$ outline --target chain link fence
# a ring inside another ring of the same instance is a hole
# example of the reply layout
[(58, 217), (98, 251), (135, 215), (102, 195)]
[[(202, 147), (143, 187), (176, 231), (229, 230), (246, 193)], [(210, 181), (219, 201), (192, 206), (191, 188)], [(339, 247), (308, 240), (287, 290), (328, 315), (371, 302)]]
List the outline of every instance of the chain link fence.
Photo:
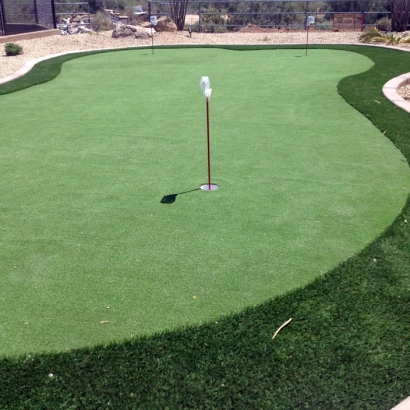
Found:
[(54, 0), (0, 0), (0, 35), (9, 35), (42, 30), (51, 29), (56, 27), (55, 17)]
[[(261, 1), (249, 0), (212, 2), (204, 0), (200, 1), (189, 1), (188, 14), (198, 14), (199, 21), (191, 27), (192, 31), (212, 32), (236, 31), (250, 24), (265, 28), (302, 29), (306, 27), (308, 15), (315, 17), (315, 28), (325, 30), (352, 30), (359, 31), (370, 25), (374, 25), (377, 20), (383, 17), (388, 17), (390, 14), (380, 3), (356, 0), (336, 0), (323, 2), (302, 0), (290, 1)], [(148, 4), (149, 19), (152, 15), (161, 16), (170, 16), (169, 2), (152, 0)], [(349, 25), (345, 23), (351, 20), (353, 23)], [(189, 26), (189, 20), (185, 24)]]

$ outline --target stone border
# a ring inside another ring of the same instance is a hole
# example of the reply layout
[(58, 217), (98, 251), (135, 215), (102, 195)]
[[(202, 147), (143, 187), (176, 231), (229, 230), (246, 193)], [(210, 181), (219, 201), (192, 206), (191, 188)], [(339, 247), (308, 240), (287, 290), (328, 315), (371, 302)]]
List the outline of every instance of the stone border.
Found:
[(410, 397), (409, 397), (403, 401), (393, 408), (390, 410), (410, 410)]
[(410, 83), (410, 73), (406, 73), (394, 78), (390, 80), (384, 85), (382, 90), (387, 99), (388, 99), (397, 106), (410, 113), (410, 102), (406, 100), (398, 94), (397, 90), (402, 87)]

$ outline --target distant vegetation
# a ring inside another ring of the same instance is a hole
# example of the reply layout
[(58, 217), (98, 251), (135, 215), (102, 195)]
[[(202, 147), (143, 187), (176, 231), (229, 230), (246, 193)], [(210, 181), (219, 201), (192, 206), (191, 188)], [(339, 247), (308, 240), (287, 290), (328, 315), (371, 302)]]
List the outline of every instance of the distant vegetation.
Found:
[[(204, 13), (201, 18), (207, 26), (217, 26), (219, 31), (230, 29), (234, 26), (242, 26), (250, 23), (262, 26), (304, 26), (306, 4), (302, 2), (274, 2), (258, 1), (245, 3), (238, 1), (229, 2), (225, 1), (211, 2), (203, 1), (200, 12)], [(410, 16), (410, 0), (360, 0), (356, 2), (342, 1), (322, 1), (308, 3), (308, 13), (314, 13), (319, 26), (328, 27), (333, 17), (332, 13), (339, 12), (360, 12), (364, 10), (374, 13), (366, 16), (366, 24), (375, 24), (383, 18), (388, 19), (386, 13), (391, 13), (391, 20), (388, 28), (394, 31), (406, 31)], [(186, 13), (199, 13), (199, 4), (187, 0), (168, 0), (169, 6), (166, 1), (161, 4), (154, 3), (155, 12), (170, 13), (176, 22), (179, 30), (183, 29), (183, 23)], [(147, 10), (148, 0), (89, 0), (90, 12), (94, 14), (106, 8), (113, 9), (132, 15), (132, 7), (139, 5)], [(73, 3), (79, 0), (66, 0)], [(301, 13), (299, 14), (285, 14), (287, 13)]]
[(397, 35), (393, 33), (382, 33), (377, 30), (378, 29), (372, 28), (367, 29), (359, 38), (360, 42), (365, 43), (382, 43), (390, 45), (399, 44), (410, 43), (410, 36), (406, 33), (402, 35)]

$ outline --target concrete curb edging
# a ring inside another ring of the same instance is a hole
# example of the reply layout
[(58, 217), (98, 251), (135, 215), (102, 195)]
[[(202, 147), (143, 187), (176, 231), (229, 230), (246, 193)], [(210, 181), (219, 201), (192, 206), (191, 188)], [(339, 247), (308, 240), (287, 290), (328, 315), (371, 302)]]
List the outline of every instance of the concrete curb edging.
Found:
[(384, 85), (382, 90), (387, 99), (388, 99), (397, 106), (410, 113), (410, 102), (406, 100), (399, 95), (397, 91), (400, 87), (410, 84), (410, 73), (406, 73), (394, 78), (390, 80)]
[(410, 397), (409, 397), (403, 401), (399, 404), (390, 410), (410, 410)]
[[(1, 79), (0, 80), (0, 84), (2, 84), (16, 79), (26, 74), (37, 64), (42, 61), (46, 60), (65, 55), (93, 51), (98, 51), (98, 49), (90, 49), (88, 50), (75, 50), (67, 52), (62, 52), (50, 55), (29, 61), (21, 68), (12, 74)], [(110, 50), (114, 51), (116, 48), (110, 49), (99, 49), (102, 50)]]

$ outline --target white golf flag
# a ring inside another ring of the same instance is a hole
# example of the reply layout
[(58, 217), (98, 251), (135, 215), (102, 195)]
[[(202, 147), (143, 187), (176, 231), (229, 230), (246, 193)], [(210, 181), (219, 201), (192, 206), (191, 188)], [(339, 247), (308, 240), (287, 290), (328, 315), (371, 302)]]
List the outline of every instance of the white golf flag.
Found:
[(210, 82), (209, 77), (205, 76), (202, 76), (200, 82), (200, 86), (202, 91), (204, 95), (209, 100), (212, 92), (212, 90), (210, 87)]

